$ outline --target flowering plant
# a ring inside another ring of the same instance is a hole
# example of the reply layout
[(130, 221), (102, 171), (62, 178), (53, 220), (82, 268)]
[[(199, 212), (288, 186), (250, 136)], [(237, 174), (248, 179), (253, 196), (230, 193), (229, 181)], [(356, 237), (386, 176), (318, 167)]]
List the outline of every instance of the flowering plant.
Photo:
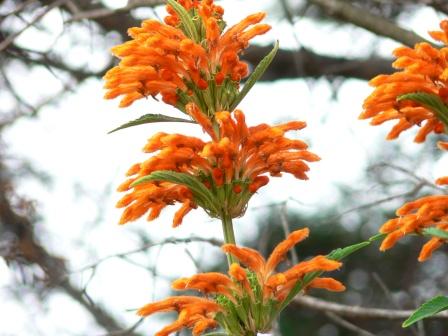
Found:
[[(343, 284), (331, 277), (321, 277), (322, 273), (334, 271), (342, 266), (341, 259), (383, 237), (382, 250), (390, 249), (399, 239), (410, 233), (432, 235), (431, 240), (423, 247), (419, 260), (427, 260), (433, 251), (448, 241), (448, 195), (428, 196), (406, 204), (397, 211), (398, 218), (392, 219), (383, 225), (378, 235), (366, 241), (300, 262), (285, 271), (276, 273), (275, 269), (282, 262), (289, 250), (310, 234), (306, 227), (293, 232), (275, 248), (267, 260), (258, 251), (237, 245), (232, 220), (243, 215), (251, 198), (274, 177), (287, 173), (301, 180), (307, 180), (308, 163), (320, 160), (303, 141), (289, 138), (285, 134), (305, 128), (305, 122), (293, 121), (274, 126), (263, 124), (248, 126), (243, 112), (236, 108), (269, 65), (277, 52), (278, 43), (250, 75), (248, 65), (239, 58), (251, 39), (268, 31), (270, 26), (262, 23), (265, 13), (252, 14), (228, 29), (223, 18), (224, 10), (212, 0), (167, 0), (167, 15), (163, 23), (156, 20), (145, 20), (141, 26), (128, 29), (132, 40), (113, 48), (113, 52), (121, 61), (105, 75), (106, 99), (121, 97), (120, 107), (127, 107), (137, 100), (151, 96), (177, 108), (186, 118), (149, 114), (121, 126), (114, 130), (152, 122), (187, 122), (197, 124), (206, 134), (207, 140), (182, 134), (157, 133), (150, 138), (142, 150), (151, 155), (147, 160), (133, 165), (128, 171), (128, 177), (117, 189), (125, 193), (116, 206), (124, 209), (120, 222), (124, 224), (146, 215), (149, 221), (156, 219), (167, 205), (182, 204), (173, 217), (173, 227), (179, 226), (187, 212), (200, 207), (211, 217), (221, 219), (225, 244), (221, 247), (228, 257), (228, 275), (216, 272), (199, 274), (174, 281), (172, 286), (176, 291), (196, 290), (205, 296), (175, 296), (143, 306), (137, 313), (143, 317), (158, 312), (177, 311), (178, 319), (161, 330), (156, 335), (169, 335), (185, 328), (192, 329), (193, 335), (201, 335), (209, 329), (220, 327), (228, 336), (247, 336), (270, 331), (276, 318), (295, 296), (313, 288), (341, 291), (345, 289)], [(414, 140), (421, 143), (429, 133), (446, 133), (448, 125), (447, 86), (447, 47), (439, 49), (422, 42), (414, 48), (399, 48), (394, 52), (398, 58), (394, 65), (404, 70), (391, 75), (381, 75), (370, 81), (376, 90), (365, 101), (362, 119), (371, 118), (374, 125), (393, 119), (399, 120), (387, 137), (394, 139), (404, 130), (425, 122)], [(436, 39), (448, 44), (448, 20), (441, 23), (442, 32), (430, 33)], [(440, 185), (448, 184), (447, 176), (437, 180)], [(442, 142), (439, 147), (447, 150), (448, 144)], [(241, 81), (246, 78), (242, 88)]]

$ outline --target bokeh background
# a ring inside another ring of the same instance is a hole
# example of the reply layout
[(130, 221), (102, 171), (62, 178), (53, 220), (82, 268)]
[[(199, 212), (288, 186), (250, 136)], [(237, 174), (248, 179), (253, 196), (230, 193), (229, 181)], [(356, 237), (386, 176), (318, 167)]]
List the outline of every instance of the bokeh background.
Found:
[[(149, 224), (143, 220), (123, 226), (117, 224), (120, 212), (113, 207), (119, 196), (115, 190), (130, 165), (144, 158), (140, 151), (148, 137), (160, 130), (203, 136), (194, 126), (161, 123), (136, 127), (108, 135), (108, 131), (145, 113), (160, 113), (179, 116), (173, 108), (150, 100), (141, 100), (124, 110), (117, 107), (118, 101), (103, 101), (102, 76), (116, 61), (109, 52), (111, 47), (127, 39), (126, 30), (146, 18), (164, 17), (163, 0), (96, 0), (1, 0), (0, 8), (0, 335), (151, 335), (174, 316), (164, 313), (141, 321), (134, 313), (137, 307), (170, 294), (170, 280), (201, 271), (224, 270), (225, 258), (218, 248), (221, 238), (220, 223), (209, 220), (200, 209), (190, 213), (180, 228), (171, 229), (171, 219), (175, 209), (164, 211), (159, 219)], [(273, 31), (256, 39), (243, 58), (253, 66), (269, 51), (275, 40), (280, 40), (281, 48), (271, 67), (241, 105), (249, 124), (277, 123), (295, 119), (307, 121), (308, 127), (296, 136), (309, 142), (312, 151), (321, 156), (323, 161), (311, 164), (310, 181), (297, 181), (290, 177), (275, 178), (253, 198), (245, 216), (235, 221), (237, 242), (257, 248), (267, 255), (289, 230), (310, 226), (312, 236), (295, 249), (300, 259), (361, 241), (376, 233), (380, 225), (404, 202), (437, 191), (433, 180), (447, 171), (448, 160), (436, 148), (437, 137), (432, 135), (424, 145), (412, 143), (414, 131), (405, 132), (398, 141), (388, 142), (383, 138), (391, 126), (372, 127), (358, 119), (363, 99), (372, 91), (366, 82), (378, 73), (391, 73), (392, 50), (401, 44), (410, 45), (428, 38), (427, 30), (437, 30), (439, 21), (448, 15), (448, 4), (442, 0), (221, 0), (229, 26), (253, 12), (266, 11)], [(446, 247), (442, 248), (427, 263), (419, 264), (416, 259), (424, 239), (416, 237), (404, 241), (388, 253), (380, 253), (375, 245), (349, 258), (339, 272), (332, 274), (347, 285), (347, 292), (332, 295), (315, 290), (309, 295), (345, 305), (393, 309), (413, 309), (433, 295), (447, 293), (448, 260)], [(400, 319), (375, 319), (357, 316), (340, 316), (325, 309), (301, 304), (299, 300), (282, 314), (273, 333), (286, 336), (399, 335), (448, 336), (448, 320), (427, 320), (413, 329), (402, 331)]]

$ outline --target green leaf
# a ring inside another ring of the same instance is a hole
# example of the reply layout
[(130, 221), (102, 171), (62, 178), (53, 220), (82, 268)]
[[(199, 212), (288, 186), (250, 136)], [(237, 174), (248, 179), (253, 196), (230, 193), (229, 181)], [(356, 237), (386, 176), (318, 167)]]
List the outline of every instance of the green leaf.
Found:
[(423, 230), (424, 235), (428, 235), (440, 238), (447, 239), (448, 239), (448, 232), (437, 228), (427, 228)]
[[(283, 302), (279, 309), (279, 312), (283, 310), (301, 290), (302, 290), (313, 280), (319, 276), (324, 272), (320, 271), (317, 271), (305, 275), (302, 281), (298, 281), (290, 292), (287, 297)], [(371, 239), (377, 239), (378, 234), (366, 241), (345, 247), (334, 250), (327, 255), (328, 259), (338, 260), (338, 261), (363, 248), (371, 244)]]
[(379, 233), (373, 236), (368, 239), (369, 242), (374, 242), (381, 239), (385, 238), (388, 235), (383, 233)]
[(444, 123), (447, 128), (448, 126), (448, 106), (442, 101), (438, 95), (430, 93), (420, 92), (416, 92), (414, 93), (410, 93), (402, 95), (397, 97), (397, 101), (410, 100), (418, 103), (434, 112), (439, 119)]
[(224, 332), (213, 332), (209, 333), (203, 334), (203, 336), (228, 336), (228, 334)]
[(371, 244), (371, 242), (370, 241), (367, 241), (363, 242), (348, 246), (343, 248), (339, 248), (331, 252), (328, 256), (331, 259), (336, 260), (340, 260), (361, 249)]
[(421, 320), (434, 315), (440, 312), (448, 309), (448, 297), (444, 296), (436, 296), (425, 303), (418, 308), (407, 320), (403, 322), (402, 327), (404, 328), (408, 327), (417, 322)]
[(130, 185), (133, 187), (144, 182), (155, 181), (167, 181), (178, 184), (186, 186), (190, 189), (194, 196), (197, 203), (206, 210), (210, 210), (216, 214), (219, 213), (219, 205), (218, 207), (215, 201), (215, 198), (211, 192), (207, 189), (203, 183), (193, 176), (185, 173), (181, 173), (167, 170), (160, 170), (152, 173), (135, 181)]
[(279, 48), (279, 44), (277, 40), (271, 52), (263, 58), (263, 59), (257, 66), (253, 72), (244, 85), (243, 89), (241, 91), (235, 98), (230, 107), (230, 111), (234, 110), (244, 98), (258, 80), (264, 73), (274, 58)]
[(184, 29), (184, 33), (191, 39), (197, 43), (201, 42), (200, 41), (199, 35), (194, 24), (192, 20), (192, 18), (186, 9), (180, 4), (175, 0), (167, 0), (167, 2), (173, 9), (176, 12), (180, 19), (182, 23), (182, 25)]
[(119, 130), (139, 125), (148, 124), (146, 123), (167, 122), (178, 122), (195, 123), (194, 121), (180, 118), (172, 117), (160, 114), (147, 114), (140, 117), (139, 118), (128, 122), (108, 132), (108, 134), (115, 132)]

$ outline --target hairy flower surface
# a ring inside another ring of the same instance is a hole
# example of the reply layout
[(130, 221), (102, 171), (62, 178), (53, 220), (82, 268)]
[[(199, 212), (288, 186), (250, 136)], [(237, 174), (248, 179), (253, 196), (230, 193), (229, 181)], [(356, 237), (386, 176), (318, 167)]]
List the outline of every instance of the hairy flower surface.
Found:
[[(332, 271), (342, 267), (342, 262), (331, 260), (324, 256), (317, 256), (309, 260), (301, 262), (287, 270), (280, 273), (275, 272), (276, 267), (286, 258), (287, 252), (298, 243), (307, 238), (310, 231), (306, 228), (291, 233), (284, 241), (277, 245), (266, 261), (258, 251), (245, 247), (241, 247), (231, 244), (226, 244), (222, 247), (223, 251), (232, 255), (236, 258), (252, 272), (256, 276), (256, 280), (260, 287), (262, 301), (266, 303), (271, 300), (278, 302), (282, 302), (287, 296), (297, 282), (303, 279), (306, 274), (318, 271)], [(330, 278), (316, 278), (309, 284), (309, 288), (317, 287), (335, 291), (341, 291), (346, 288), (339, 282)]]
[[(107, 93), (104, 98), (111, 99), (123, 95), (119, 106), (127, 107), (137, 100), (145, 97), (161, 95), (164, 102), (175, 106), (184, 111), (187, 102), (194, 102), (200, 107), (202, 112), (210, 116), (216, 111), (227, 110), (238, 92), (239, 81), (248, 75), (248, 65), (239, 59), (239, 54), (245, 49), (252, 38), (268, 31), (271, 26), (259, 22), (265, 17), (265, 13), (257, 13), (249, 16), (237, 24), (224, 31), (225, 24), (222, 19), (223, 9), (211, 0), (201, 1), (179, 1), (167, 6), (169, 15), (165, 19), (165, 24), (155, 20), (145, 20), (140, 27), (129, 28), (128, 33), (133, 39), (113, 48), (112, 52), (121, 59), (119, 65), (109, 70), (105, 76)], [(186, 15), (180, 16), (183, 11)]]
[(165, 327), (154, 335), (156, 336), (167, 336), (185, 328), (192, 328), (193, 336), (200, 335), (207, 329), (217, 327), (217, 322), (213, 319), (222, 308), (218, 304), (213, 301), (208, 299), (190, 296), (177, 296), (175, 297), (170, 297), (161, 301), (148, 304), (138, 310), (137, 314), (144, 317), (148, 316), (156, 312), (167, 312), (174, 311), (178, 312), (178, 319), (173, 323)]
[[(117, 190), (129, 192), (118, 202), (117, 206), (125, 208), (120, 223), (125, 223), (137, 219), (149, 211), (148, 220), (156, 218), (164, 207), (176, 203), (183, 203), (174, 218), (173, 226), (179, 225), (184, 215), (197, 206), (201, 206), (210, 216), (221, 218), (225, 212), (232, 217), (241, 216), (244, 212), (250, 197), (269, 181), (267, 174), (280, 177), (282, 173), (289, 173), (299, 179), (307, 179), (306, 172), (310, 169), (306, 163), (319, 160), (318, 156), (306, 150), (307, 146), (302, 140), (289, 139), (285, 136), (285, 132), (302, 129), (307, 125), (303, 122), (294, 121), (274, 126), (263, 124), (252, 127), (247, 126), (243, 112), (236, 110), (232, 112), (217, 112), (215, 117), (217, 125), (216, 131), (208, 119), (199, 120), (203, 129), (213, 138), (208, 143), (198, 138), (177, 134), (158, 133), (149, 139), (143, 150), (147, 153), (156, 153), (146, 161), (132, 166), (128, 172), (129, 178)], [(181, 183), (156, 180), (139, 181), (158, 171), (168, 171), (185, 174), (206, 190), (198, 190), (192, 184), (189, 188)], [(192, 116), (201, 115), (196, 105), (190, 104), (186, 108)], [(210, 196), (204, 201), (204, 194)]]
[(419, 92), (437, 95), (445, 105), (448, 101), (448, 20), (443, 20), (440, 25), (442, 31), (428, 32), (436, 40), (442, 42), (445, 46), (437, 48), (425, 42), (416, 44), (414, 48), (402, 47), (395, 49), (394, 54), (398, 59), (392, 65), (401, 71), (388, 75), (380, 75), (372, 79), (369, 84), (376, 88), (371, 95), (364, 101), (363, 110), (360, 119), (371, 119), (371, 125), (378, 125), (391, 120), (398, 121), (388, 134), (387, 139), (395, 139), (404, 131), (414, 126), (421, 127), (414, 140), (419, 143), (425, 141), (427, 135), (432, 132), (438, 133), (446, 132), (445, 128), (448, 116), (445, 112), (442, 116), (426, 105), (406, 99), (396, 99), (405, 94)]
[[(380, 232), (388, 234), (379, 248), (384, 251), (394, 246), (397, 241), (410, 234), (421, 234), (423, 229), (433, 227), (448, 232), (448, 195), (434, 195), (421, 198), (417, 200), (407, 203), (395, 212), (400, 217), (389, 220), (381, 227)], [(419, 256), (419, 261), (424, 261), (431, 257), (432, 252), (448, 241), (438, 237), (432, 237), (423, 247)]]
[[(307, 273), (333, 271), (341, 267), (341, 263), (322, 256), (318, 256), (302, 262), (281, 273), (276, 273), (275, 269), (285, 258), (289, 250), (308, 236), (309, 230), (305, 228), (292, 233), (274, 249), (269, 258), (265, 260), (261, 254), (254, 250), (229, 244), (224, 245), (222, 249), (236, 257), (244, 267), (236, 263), (232, 264), (229, 270), (229, 276), (214, 272), (197, 274), (191, 277), (179, 279), (173, 282), (172, 287), (176, 290), (196, 290), (207, 296), (208, 299), (184, 296), (170, 298), (144, 306), (137, 313), (142, 316), (147, 316), (155, 312), (175, 311), (179, 313), (178, 319), (173, 323), (160, 331), (157, 336), (169, 335), (183, 328), (193, 328), (193, 335), (199, 335), (207, 329), (215, 327), (219, 324), (229, 335), (236, 336), (256, 335), (257, 332), (269, 331), (282, 303), (296, 283), (304, 279)], [(332, 278), (321, 278), (317, 277), (304, 286), (303, 290), (311, 288), (321, 288), (333, 291), (342, 291), (346, 288), (338, 281)]]

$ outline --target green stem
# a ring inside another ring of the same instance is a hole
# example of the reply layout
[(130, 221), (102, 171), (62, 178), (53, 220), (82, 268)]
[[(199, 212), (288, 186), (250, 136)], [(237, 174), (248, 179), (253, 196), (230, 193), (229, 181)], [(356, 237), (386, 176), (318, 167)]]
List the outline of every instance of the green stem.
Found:
[(443, 114), (445, 113), (436, 113), (437, 117), (441, 120), (444, 125), (444, 130), (445, 132), (443, 133), (448, 134), (448, 114), (446, 115)]
[[(227, 213), (224, 213), (221, 220), (222, 220), (222, 225), (224, 236), (224, 240), (226, 244), (236, 244), (232, 220), (231, 216)], [(235, 258), (230, 254), (227, 254), (228, 263), (230, 268), (231, 264), (236, 262)]]

